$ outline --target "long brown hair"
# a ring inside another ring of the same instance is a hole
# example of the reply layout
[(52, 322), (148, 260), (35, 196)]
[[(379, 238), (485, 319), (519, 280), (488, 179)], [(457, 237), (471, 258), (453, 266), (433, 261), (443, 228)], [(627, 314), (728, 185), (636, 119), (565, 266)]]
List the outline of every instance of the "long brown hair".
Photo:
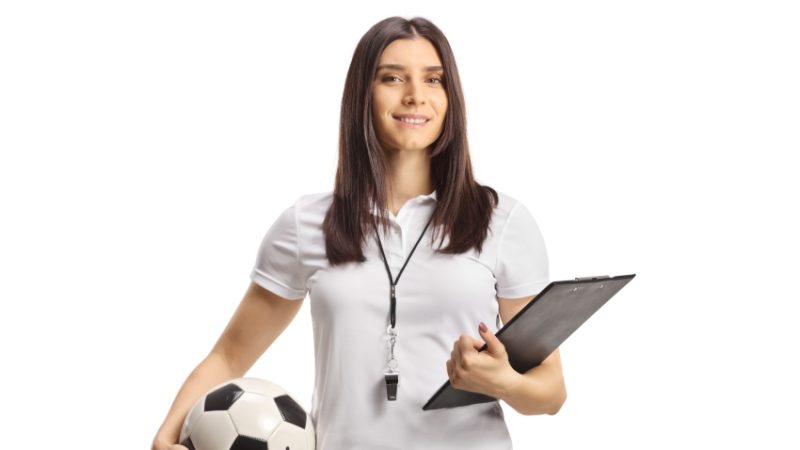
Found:
[[(424, 38), (430, 41), (437, 51), (442, 63), (448, 104), (441, 133), (428, 149), (431, 160), (431, 178), (436, 190), (437, 200), (430, 227), (433, 229), (431, 244), (439, 235), (441, 244), (445, 235), (449, 237), (448, 247), (436, 249), (439, 253), (460, 254), (474, 247), (480, 252), (488, 231), (493, 209), (498, 204), (498, 194), (493, 188), (478, 184), (473, 176), (467, 141), (465, 104), (455, 59), (449, 44), (441, 30), (428, 20), (417, 16), (409, 20), (396, 16), (387, 18), (373, 25), (364, 35), (356, 46), (347, 75), (342, 99), (338, 159), (332, 203), (326, 214), (323, 224), (327, 257), (331, 265), (356, 261), (364, 262), (363, 244), (373, 233), (373, 204), (384, 212), (387, 198), (385, 179), (388, 168), (388, 161), (378, 141), (372, 118), (372, 84), (380, 57), (384, 49), (396, 39)], [(388, 219), (384, 214), (377, 219), (384, 230), (388, 227)]]

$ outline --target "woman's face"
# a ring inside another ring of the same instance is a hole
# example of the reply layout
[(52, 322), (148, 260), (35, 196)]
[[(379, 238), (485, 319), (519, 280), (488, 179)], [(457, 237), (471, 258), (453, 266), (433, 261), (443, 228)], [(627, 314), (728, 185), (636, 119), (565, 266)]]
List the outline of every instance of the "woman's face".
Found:
[[(412, 150), (421, 150), (430, 146), (438, 137), (441, 131), (448, 104), (444, 83), (442, 64), (434, 47), (426, 38), (398, 39), (390, 43), (384, 50), (380, 58), (372, 90), (372, 114), (378, 139), (384, 148), (396, 151)], [(412, 118), (416, 116), (423, 118), (421, 122), (417, 119), (410, 123), (401, 121), (401, 117)]]

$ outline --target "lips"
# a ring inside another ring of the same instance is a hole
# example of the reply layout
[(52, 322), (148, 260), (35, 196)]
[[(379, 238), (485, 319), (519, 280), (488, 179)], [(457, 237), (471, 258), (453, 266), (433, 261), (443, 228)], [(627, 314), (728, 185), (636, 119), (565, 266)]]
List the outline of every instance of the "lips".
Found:
[(401, 119), (405, 118), (412, 119), (424, 119), (426, 122), (430, 120), (430, 116), (425, 115), (421, 114), (395, 114), (392, 116), (396, 119)]
[[(430, 120), (431, 119), (425, 116), (416, 115), (414, 118), (413, 115), (400, 115), (394, 117), (399, 127), (406, 128), (414, 129), (421, 128), (427, 125)], [(412, 119), (415, 121), (406, 121)]]

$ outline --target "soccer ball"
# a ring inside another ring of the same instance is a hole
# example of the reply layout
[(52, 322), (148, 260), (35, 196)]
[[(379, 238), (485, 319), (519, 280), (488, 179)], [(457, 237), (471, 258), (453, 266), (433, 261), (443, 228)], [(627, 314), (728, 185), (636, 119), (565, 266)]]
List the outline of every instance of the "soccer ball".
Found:
[(299, 404), (282, 388), (274, 383), (263, 379), (249, 377), (230, 380), (211, 389), (195, 403), (184, 421), (179, 442), (191, 450), (313, 450), (315, 446), (315, 430), (311, 418)]

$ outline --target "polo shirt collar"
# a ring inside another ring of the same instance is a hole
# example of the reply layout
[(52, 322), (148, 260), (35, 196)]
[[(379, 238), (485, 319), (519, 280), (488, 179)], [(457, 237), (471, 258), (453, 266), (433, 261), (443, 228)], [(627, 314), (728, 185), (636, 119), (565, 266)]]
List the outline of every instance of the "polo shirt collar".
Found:
[[(411, 199), (407, 200), (409, 201), (413, 201), (417, 199), (437, 201), (437, 194), (435, 188), (430, 194), (424, 195), (420, 195)], [(374, 205), (372, 209), (372, 213), (375, 215), (380, 215), (378, 209), (377, 205)]]
[(437, 200), (436, 192), (435, 188), (434, 191), (429, 194), (425, 195), (421, 195), (417, 197), (424, 198), (429, 198), (435, 200)]

